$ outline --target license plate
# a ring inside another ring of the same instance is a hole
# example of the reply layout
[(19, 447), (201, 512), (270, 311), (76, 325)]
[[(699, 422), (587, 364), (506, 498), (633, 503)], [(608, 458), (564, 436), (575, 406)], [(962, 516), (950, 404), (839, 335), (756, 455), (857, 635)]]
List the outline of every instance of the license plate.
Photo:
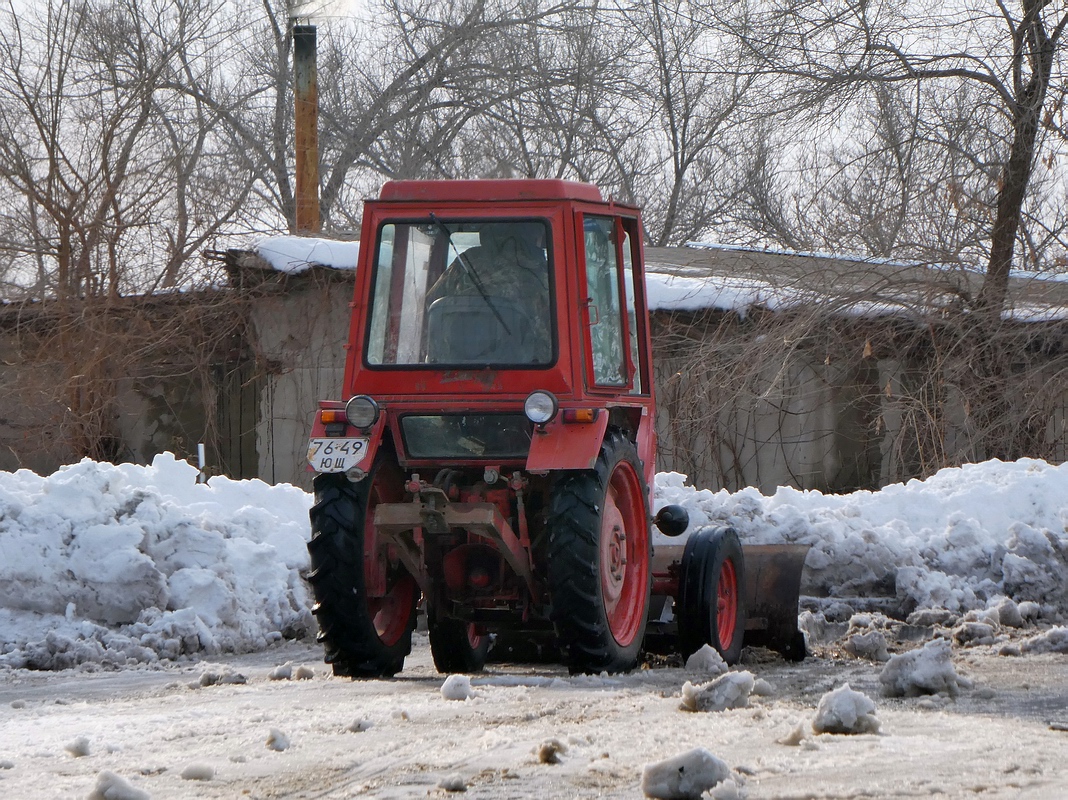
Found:
[(364, 458), (369, 440), (365, 438), (311, 438), (309, 442), (307, 458), (309, 463), (313, 469), (319, 472), (343, 472), (359, 464)]

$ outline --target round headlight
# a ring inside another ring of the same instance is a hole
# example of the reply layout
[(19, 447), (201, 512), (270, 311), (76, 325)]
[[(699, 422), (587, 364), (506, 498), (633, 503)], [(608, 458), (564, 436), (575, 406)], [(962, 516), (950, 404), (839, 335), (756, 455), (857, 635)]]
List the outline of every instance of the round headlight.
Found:
[(524, 412), (528, 419), (536, 424), (545, 424), (554, 418), (558, 410), (558, 403), (554, 395), (546, 391), (539, 390), (531, 393), (524, 402)]
[(377, 421), (379, 413), (379, 406), (371, 397), (364, 395), (359, 395), (351, 398), (347, 403), (345, 408), (346, 416), (350, 424), (358, 428), (369, 428)]

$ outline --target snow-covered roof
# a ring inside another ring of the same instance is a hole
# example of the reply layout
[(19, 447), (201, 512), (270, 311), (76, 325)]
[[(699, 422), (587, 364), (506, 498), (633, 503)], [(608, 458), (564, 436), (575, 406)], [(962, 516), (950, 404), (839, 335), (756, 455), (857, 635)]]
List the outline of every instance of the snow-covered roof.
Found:
[(343, 270), (355, 270), (359, 252), (359, 241), (352, 241), (302, 236), (271, 236), (263, 239), (256, 243), (254, 251), (273, 268), (281, 272), (292, 273), (301, 273), (314, 265)]
[[(691, 243), (684, 247), (646, 247), (646, 272), (649, 307), (653, 312), (720, 310), (746, 314), (755, 307), (777, 310), (809, 305), (822, 305), (840, 314), (854, 316), (918, 315), (953, 306), (978, 293), (983, 273), (958, 265), (899, 262), (875, 258), (748, 248), (716, 243)], [(360, 242), (304, 236), (271, 236), (261, 240), (254, 245), (254, 253), (273, 270), (294, 275), (316, 266), (346, 271), (356, 269)], [(1010, 281), (1010, 301), (1004, 317), (1025, 322), (1068, 320), (1068, 276), (1043, 273), (1014, 273)]]
[[(748, 248), (712, 243), (692, 243), (685, 247), (646, 248), (646, 266), (651, 310), (698, 310), (712, 308), (744, 314), (757, 305), (774, 311), (805, 305), (821, 305), (839, 314), (857, 316), (919, 315), (967, 303), (978, 294), (984, 274), (966, 266), (915, 262), (901, 262), (865, 257)], [(1010, 279), (1008, 304), (1004, 317), (1029, 322), (1068, 320), (1068, 286), (1064, 276), (1044, 273), (1013, 273)]]

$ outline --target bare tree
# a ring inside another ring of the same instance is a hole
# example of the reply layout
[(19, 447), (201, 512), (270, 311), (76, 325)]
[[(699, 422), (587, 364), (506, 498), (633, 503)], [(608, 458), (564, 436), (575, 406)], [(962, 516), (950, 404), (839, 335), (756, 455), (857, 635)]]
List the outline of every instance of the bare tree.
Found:
[(894, 8), (859, 1), (835, 5), (807, 1), (786, 6), (767, 4), (747, 13), (743, 41), (766, 72), (781, 77), (785, 88), (775, 98), (780, 110), (798, 114), (799, 109), (840, 115), (842, 107), (877, 87), (937, 85), (943, 90), (930, 96), (947, 98), (963, 84), (974, 86), (973, 102), (996, 112), (996, 132), (1000, 139), (994, 170), (987, 166), (986, 175), (995, 187), (987, 232), (986, 279), (973, 307), (998, 316), (1005, 303), (1008, 279), (1041, 146), (1040, 132), (1053, 129), (1068, 87), (1062, 79), (1064, 32), (1068, 17), (1063, 5), (1046, 0), (1021, 0), (1017, 6), (972, 1), (931, 9), (917, 18), (909, 7)]
[(209, 176), (219, 168), (212, 120), (167, 87), (206, 68), (201, 56), (209, 42), (214, 9), (209, 3), (164, 0), (148, 5), (130, 0), (103, 3), (46, 3), (16, 12), (12, 5), (0, 13), (0, 187), (12, 201), (6, 204), (7, 246), (38, 295), (114, 295), (139, 289), (156, 282), (172, 285), (179, 281), (191, 255), (226, 224), (241, 201), (242, 191), (231, 175), (213, 184)]

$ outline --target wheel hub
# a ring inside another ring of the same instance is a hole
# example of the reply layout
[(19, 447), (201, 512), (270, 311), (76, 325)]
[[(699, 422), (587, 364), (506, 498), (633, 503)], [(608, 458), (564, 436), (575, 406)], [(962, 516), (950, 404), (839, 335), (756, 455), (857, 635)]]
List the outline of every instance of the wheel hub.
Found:
[(602, 532), (603, 537), (601, 550), (602, 566), (602, 591), (606, 607), (610, 611), (616, 607), (622, 594), (626, 580), (627, 550), (627, 540), (623, 516), (615, 502), (606, 503)]

